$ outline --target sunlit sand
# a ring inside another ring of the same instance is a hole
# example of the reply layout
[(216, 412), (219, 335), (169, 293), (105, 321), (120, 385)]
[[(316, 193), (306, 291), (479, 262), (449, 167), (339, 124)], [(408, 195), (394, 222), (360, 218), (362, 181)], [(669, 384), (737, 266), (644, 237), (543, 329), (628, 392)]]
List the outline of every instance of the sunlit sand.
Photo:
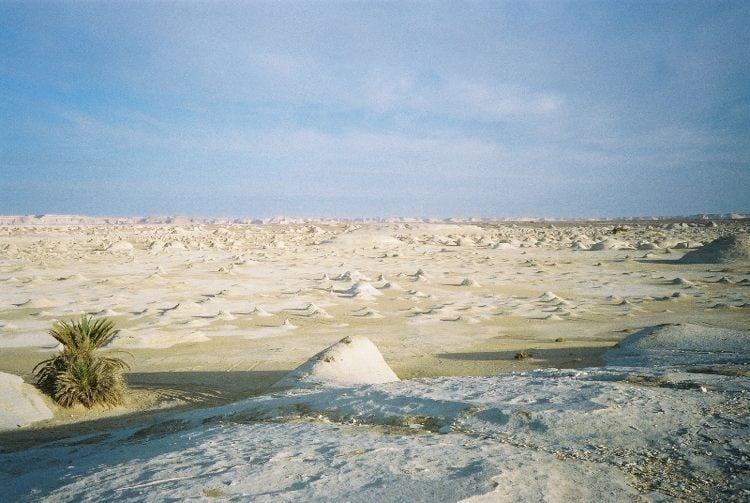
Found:
[[(435, 490), (441, 500), (509, 501), (532, 498), (538, 490), (561, 498), (656, 497), (711, 499), (748, 490), (741, 454), (747, 452), (750, 262), (747, 220), (594, 222), (385, 222), (297, 221), (257, 223), (203, 222), (149, 223), (121, 220), (116, 224), (65, 217), (4, 219), (0, 234), (0, 370), (33, 383), (32, 367), (56, 349), (47, 331), (54, 321), (87, 314), (112, 318), (121, 330), (110, 347), (130, 363), (128, 404), (110, 409), (62, 408), (10, 375), (1, 380), (3, 400), (29, 404), (2, 410), (3, 484), (13, 496), (30, 498), (31, 471), (11, 481), (13, 463), (78, 453), (81, 472), (60, 467), (46, 489), (51, 499), (67, 500), (89, 484), (101, 497), (154, 500), (215, 494), (262, 499), (280, 490), (301, 499), (351, 498), (348, 487), (359, 488), (358, 498), (424, 499), (423, 490)], [(100, 447), (123, 449), (99, 476), (87, 468), (101, 463)]]

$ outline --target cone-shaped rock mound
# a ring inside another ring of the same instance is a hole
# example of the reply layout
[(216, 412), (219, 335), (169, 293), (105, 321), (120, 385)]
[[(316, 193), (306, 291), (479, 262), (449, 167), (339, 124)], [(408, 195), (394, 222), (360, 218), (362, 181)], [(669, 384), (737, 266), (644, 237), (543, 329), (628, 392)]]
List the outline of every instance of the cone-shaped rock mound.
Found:
[(385, 361), (377, 347), (367, 338), (363, 336), (349, 336), (317, 354), (288, 374), (273, 386), (277, 388), (305, 388), (319, 386), (351, 386), (399, 381), (399, 379)]
[(750, 235), (746, 234), (739, 234), (722, 237), (717, 239), (696, 250), (690, 252), (683, 256), (679, 261), (681, 263), (705, 263), (709, 264), (733, 262), (736, 261), (750, 261)]

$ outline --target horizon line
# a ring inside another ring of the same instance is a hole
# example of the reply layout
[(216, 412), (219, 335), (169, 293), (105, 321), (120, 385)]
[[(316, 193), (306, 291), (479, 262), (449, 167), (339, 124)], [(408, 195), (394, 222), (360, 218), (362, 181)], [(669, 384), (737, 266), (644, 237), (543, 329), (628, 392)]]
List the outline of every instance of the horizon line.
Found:
[(119, 220), (123, 223), (171, 223), (164, 220), (184, 220), (197, 223), (227, 222), (231, 223), (258, 224), (279, 222), (330, 221), (357, 222), (408, 222), (431, 223), (474, 222), (523, 222), (546, 221), (550, 222), (601, 221), (616, 221), (620, 220), (633, 221), (686, 220), (741, 220), (750, 219), (750, 213), (738, 212), (723, 212), (719, 213), (695, 213), (684, 215), (623, 215), (611, 217), (600, 216), (578, 217), (524, 216), (496, 216), (492, 217), (460, 216), (439, 217), (431, 216), (361, 216), (353, 217), (285, 215), (281, 214), (267, 217), (239, 216), (193, 216), (180, 214), (118, 215), (105, 215), (54, 213), (0, 214), (0, 224), (8, 224), (3, 220), (16, 219), (38, 219), (51, 218), (91, 220), (99, 220), (107, 222), (111, 220)]

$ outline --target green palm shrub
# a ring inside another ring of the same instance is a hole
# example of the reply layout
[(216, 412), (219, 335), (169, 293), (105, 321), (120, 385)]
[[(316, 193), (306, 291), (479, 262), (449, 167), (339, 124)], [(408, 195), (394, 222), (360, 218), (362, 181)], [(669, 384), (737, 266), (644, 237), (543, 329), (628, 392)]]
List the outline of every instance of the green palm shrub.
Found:
[(129, 368), (126, 362), (116, 357), (98, 355), (96, 351), (111, 341), (117, 333), (112, 321), (105, 318), (95, 320), (82, 314), (80, 320), (57, 321), (48, 333), (62, 345), (62, 350), (54, 356), (39, 363), (33, 370), (39, 387), (54, 398), (56, 402), (65, 407), (70, 407), (79, 403), (87, 407), (98, 404), (112, 406), (123, 403), (125, 386), (122, 374), (123, 369)]

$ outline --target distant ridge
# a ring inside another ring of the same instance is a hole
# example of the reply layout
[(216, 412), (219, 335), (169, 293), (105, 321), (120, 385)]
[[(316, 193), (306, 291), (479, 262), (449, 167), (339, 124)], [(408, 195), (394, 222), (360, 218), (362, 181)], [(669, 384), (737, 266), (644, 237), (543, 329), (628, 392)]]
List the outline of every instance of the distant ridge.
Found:
[(612, 222), (686, 221), (737, 220), (750, 219), (750, 214), (732, 213), (709, 214), (705, 213), (685, 216), (659, 216), (591, 218), (511, 217), (486, 218), (460, 217), (440, 218), (399, 217), (365, 218), (336, 218), (294, 217), (278, 216), (267, 218), (209, 218), (189, 217), (176, 215), (166, 216), (111, 217), (55, 214), (25, 215), (0, 215), (0, 225), (11, 226), (39, 225), (44, 226), (99, 225), (188, 225), (211, 224), (220, 225), (225, 224), (266, 225), (339, 223), (343, 222), (360, 223), (435, 223), (476, 224), (496, 222), (519, 223)]

